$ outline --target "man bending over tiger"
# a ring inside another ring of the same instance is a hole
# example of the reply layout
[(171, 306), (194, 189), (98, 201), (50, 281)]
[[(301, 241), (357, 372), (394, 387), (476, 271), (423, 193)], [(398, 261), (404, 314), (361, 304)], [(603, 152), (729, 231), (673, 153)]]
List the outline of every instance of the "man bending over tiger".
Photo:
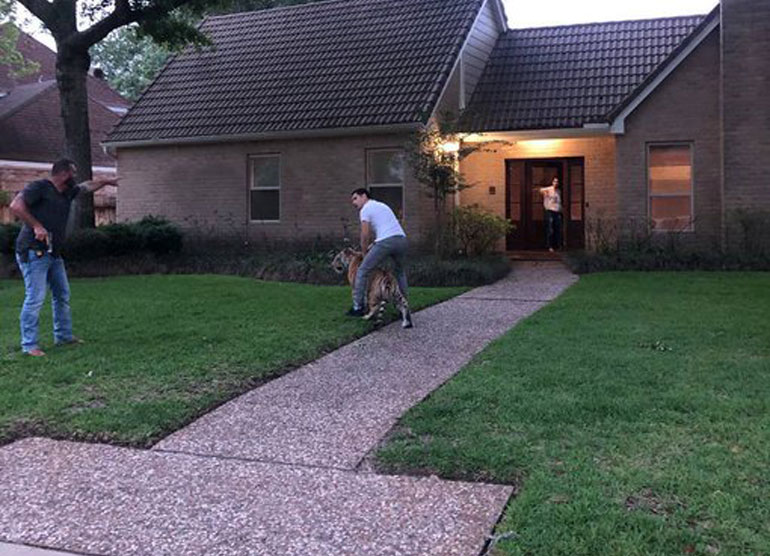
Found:
[(353, 307), (347, 312), (348, 316), (361, 317), (367, 315), (364, 309), (365, 293), (370, 273), (388, 257), (392, 258), (395, 264), (395, 273), (399, 289), (405, 298), (407, 294), (407, 281), (404, 266), (404, 261), (408, 245), (405, 233), (392, 210), (384, 203), (371, 199), (366, 188), (355, 189), (351, 194), (352, 204), (360, 211), (361, 231), (361, 251), (364, 257), (363, 261), (358, 269), (353, 287)]

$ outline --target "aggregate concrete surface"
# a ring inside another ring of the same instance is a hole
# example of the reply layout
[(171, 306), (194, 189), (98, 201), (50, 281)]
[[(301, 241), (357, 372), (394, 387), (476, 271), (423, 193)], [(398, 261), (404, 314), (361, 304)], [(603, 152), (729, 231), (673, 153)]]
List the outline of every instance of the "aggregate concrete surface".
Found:
[(331, 554), (478, 555), (512, 492), (510, 486), (376, 475), (357, 469), (363, 458), (395, 424), (399, 416), (452, 376), (489, 342), (553, 299), (577, 279), (559, 263), (518, 263), (509, 277), (488, 287), (478, 288), (415, 315), (415, 330), (401, 330), (397, 322), (236, 399), (158, 443), (151, 451), (31, 438), (0, 448), (0, 542), (0, 554), (51, 555), (43, 547), (83, 554), (219, 554), (324, 555)]

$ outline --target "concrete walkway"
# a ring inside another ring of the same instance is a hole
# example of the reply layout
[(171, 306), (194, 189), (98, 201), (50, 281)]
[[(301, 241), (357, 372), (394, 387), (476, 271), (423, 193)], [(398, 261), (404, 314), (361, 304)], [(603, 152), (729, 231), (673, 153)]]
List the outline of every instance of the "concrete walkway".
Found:
[[(480, 288), (415, 314), (415, 329), (404, 331), (395, 323), (236, 399), (167, 438), (148, 451), (28, 438), (0, 449), (0, 541), (89, 554), (319, 554), (353, 554), (478, 555), (512, 492), (509, 486), (444, 481), (433, 478), (381, 476), (363, 471), (358, 465), (406, 411), (453, 375), (490, 341), (545, 304), (576, 280), (560, 263), (518, 263), (511, 276), (491, 286)], [(0, 543), (0, 556), (10, 546)]]

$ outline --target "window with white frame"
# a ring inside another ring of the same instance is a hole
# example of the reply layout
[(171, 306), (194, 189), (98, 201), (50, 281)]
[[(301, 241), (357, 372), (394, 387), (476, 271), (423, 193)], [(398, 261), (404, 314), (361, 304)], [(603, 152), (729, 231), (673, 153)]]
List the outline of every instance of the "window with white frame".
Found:
[(373, 149), (367, 151), (367, 187), (371, 194), (372, 198), (385, 203), (390, 207), (399, 219), (403, 218), (404, 195), (405, 155), (403, 149)]
[(647, 157), (650, 219), (653, 231), (693, 231), (693, 197), (692, 146), (688, 143), (648, 145)]
[(276, 154), (249, 156), (250, 204), (250, 220), (254, 222), (275, 222), (280, 221), (280, 190), (281, 186), (280, 173), (280, 155)]

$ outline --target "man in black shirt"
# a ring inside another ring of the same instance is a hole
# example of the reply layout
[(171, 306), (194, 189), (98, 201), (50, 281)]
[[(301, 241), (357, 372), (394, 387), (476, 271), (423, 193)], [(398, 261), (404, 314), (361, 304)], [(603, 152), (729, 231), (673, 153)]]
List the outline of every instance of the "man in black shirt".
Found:
[(24, 222), (16, 241), (16, 258), (24, 280), (25, 288), (25, 298), (20, 317), (22, 351), (26, 354), (37, 357), (46, 355), (38, 346), (38, 333), (39, 313), (45, 299), (47, 287), (51, 288), (54, 325), (54, 340), (57, 345), (80, 342), (72, 333), (72, 323), (69, 303), (70, 293), (68, 281), (61, 253), (64, 242), (71, 203), (81, 191), (94, 192), (107, 185), (117, 185), (117, 179), (95, 180), (76, 184), (74, 178), (76, 171), (75, 163), (68, 159), (61, 159), (53, 164), (50, 178), (31, 182), (19, 193), (10, 205), (12, 212)]

